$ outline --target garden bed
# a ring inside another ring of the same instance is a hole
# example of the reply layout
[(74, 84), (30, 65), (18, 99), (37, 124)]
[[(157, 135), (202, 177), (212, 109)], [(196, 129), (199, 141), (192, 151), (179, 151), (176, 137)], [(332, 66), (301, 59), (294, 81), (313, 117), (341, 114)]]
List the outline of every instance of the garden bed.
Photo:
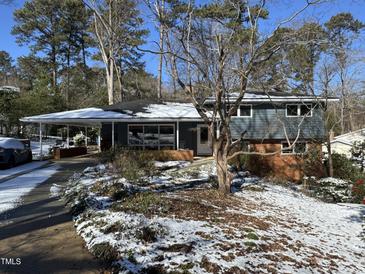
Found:
[(302, 272), (319, 273), (329, 272), (336, 273), (359, 273), (364, 269), (365, 261), (363, 254), (365, 246), (361, 233), (365, 208), (360, 205), (328, 204), (306, 196), (297, 190), (275, 185), (256, 177), (251, 177), (245, 172), (237, 174), (234, 180), (234, 195), (222, 196), (216, 189), (214, 178), (215, 167), (211, 164), (190, 168), (181, 162), (169, 164), (156, 163), (157, 170), (152, 174), (133, 182), (114, 172), (112, 166), (102, 165), (86, 169), (83, 173), (73, 177), (63, 195), (75, 217), (76, 230), (84, 239), (89, 250), (100, 259), (113, 265), (122, 273), (296, 273)]

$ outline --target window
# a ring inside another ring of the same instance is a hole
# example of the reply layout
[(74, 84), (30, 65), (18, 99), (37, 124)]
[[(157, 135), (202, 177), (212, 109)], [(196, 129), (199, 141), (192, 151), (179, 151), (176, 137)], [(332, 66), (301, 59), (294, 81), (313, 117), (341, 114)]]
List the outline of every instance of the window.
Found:
[(166, 149), (173, 149), (174, 147), (175, 140), (174, 127), (171, 125), (160, 125), (160, 134), (159, 139), (160, 147), (164, 147)]
[(287, 116), (299, 116), (298, 107), (298, 105), (287, 105), (286, 108), (286, 112)]
[(143, 143), (143, 126), (135, 125), (130, 125), (128, 131), (128, 144), (131, 145), (142, 145)]
[(282, 145), (282, 154), (304, 154), (307, 150), (307, 146), (306, 142), (296, 142), (293, 147), (289, 147), (289, 145), (287, 142), (283, 142)]
[(200, 144), (208, 144), (209, 140), (209, 135), (208, 137), (209, 132), (208, 131), (208, 127), (200, 127)]
[(128, 146), (137, 147), (150, 150), (167, 149), (174, 149), (175, 145), (175, 132), (174, 125), (153, 125), (147, 124), (149, 125), (128, 125)]
[(152, 149), (150, 150), (158, 149), (159, 141), (158, 125), (145, 125), (144, 128), (144, 144), (147, 149)]
[[(226, 112), (228, 116), (229, 111), (232, 106), (233, 105), (226, 105)], [(236, 113), (235, 111), (232, 115), (232, 117), (238, 116), (238, 110), (237, 108)]]
[(240, 105), (239, 110), (239, 116), (242, 117), (252, 117), (252, 105)]
[(310, 104), (287, 104), (286, 107), (286, 116), (289, 117), (297, 117), (302, 116), (300, 117), (308, 116), (312, 116), (312, 105)]

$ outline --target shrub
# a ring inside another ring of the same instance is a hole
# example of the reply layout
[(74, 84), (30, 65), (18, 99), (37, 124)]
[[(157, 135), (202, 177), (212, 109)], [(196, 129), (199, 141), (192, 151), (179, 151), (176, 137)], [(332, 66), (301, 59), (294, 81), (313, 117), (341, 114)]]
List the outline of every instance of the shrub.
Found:
[(356, 166), (355, 166), (353, 162), (346, 157), (345, 155), (341, 154), (333, 153), (332, 156), (334, 175), (335, 178), (339, 178), (344, 180), (348, 180), (353, 182), (362, 177), (364, 175), (363, 174), (360, 169)]
[(357, 164), (360, 168), (362, 172), (363, 171), (365, 170), (365, 141), (361, 142), (357, 141), (359, 142), (355, 142), (352, 149), (351, 150), (352, 158)]
[(158, 231), (155, 229), (148, 226), (144, 226), (139, 230), (137, 232), (136, 237), (144, 242), (151, 243), (151, 242), (155, 242), (157, 239)]
[(129, 196), (129, 193), (125, 188), (123, 184), (117, 181), (112, 182), (108, 184), (104, 181), (100, 181), (96, 183), (89, 189), (93, 192), (97, 193), (98, 195), (111, 197), (110, 198), (115, 201), (123, 199), (125, 197)]
[(229, 165), (234, 166), (237, 171), (240, 171), (247, 170), (248, 167), (250, 162), (251, 155), (246, 154), (242, 154), (235, 157), (231, 160), (229, 161)]
[(80, 133), (75, 135), (73, 139), (76, 145), (77, 146), (81, 146), (85, 144), (85, 141), (86, 137), (81, 131)]
[(365, 180), (363, 179), (360, 179), (356, 180), (352, 187), (352, 191), (353, 201), (357, 203), (364, 203), (365, 199)]
[(317, 147), (310, 147), (307, 152), (304, 156), (304, 162), (303, 167), (305, 176), (312, 176), (319, 177), (323, 176), (323, 165), (322, 161), (321, 154)]
[(116, 154), (113, 161), (113, 165), (117, 172), (118, 172), (125, 178), (132, 181), (139, 181), (142, 176), (148, 176), (152, 175), (155, 171), (155, 167), (154, 162), (152, 157), (149, 153), (141, 151), (123, 150)]
[(317, 182), (314, 192), (316, 196), (324, 200), (324, 201), (337, 203), (340, 202), (347, 202), (351, 201), (351, 183), (345, 180), (333, 178), (323, 178)]
[(109, 264), (110, 264), (118, 259), (119, 255), (117, 249), (108, 243), (106, 242), (102, 243), (96, 244), (92, 247), (91, 251), (94, 256), (104, 263)]
[(139, 213), (146, 215), (151, 215), (168, 212), (170, 208), (167, 200), (161, 198), (160, 194), (152, 193), (144, 192), (146, 193), (139, 193), (127, 199), (121, 204), (119, 204), (120, 209), (126, 211), (134, 212)]

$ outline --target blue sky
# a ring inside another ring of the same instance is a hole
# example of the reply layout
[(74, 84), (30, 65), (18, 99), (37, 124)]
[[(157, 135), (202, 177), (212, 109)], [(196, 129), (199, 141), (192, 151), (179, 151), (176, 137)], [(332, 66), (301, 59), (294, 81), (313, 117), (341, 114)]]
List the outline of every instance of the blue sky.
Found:
[[(332, 16), (340, 12), (351, 12), (354, 16), (356, 18), (365, 22), (365, 0), (338, 0), (336, 1), (330, 1), (327, 3), (308, 10), (299, 17), (296, 20), (293, 24), (300, 24), (304, 18), (311, 18), (316, 21), (325, 22)], [(29, 50), (28, 46), (21, 46), (16, 43), (15, 37), (11, 35), (11, 29), (14, 24), (13, 15), (14, 10), (22, 7), (24, 0), (15, 0), (14, 3), (8, 6), (0, 6), (0, 49), (9, 52), (13, 59), (15, 59), (20, 56), (29, 54)], [(278, 22), (286, 18), (296, 10), (303, 6), (305, 1), (301, 0), (268, 0), (269, 5), (270, 17), (263, 26), (265, 30), (270, 31), (276, 24)], [(145, 20), (145, 27), (150, 30), (150, 34), (147, 38), (147, 42), (144, 48), (153, 49), (157, 49), (153, 42), (158, 40), (158, 36), (153, 23), (145, 8), (141, 13)], [(158, 57), (151, 54), (145, 54), (143, 58), (146, 64), (147, 71), (156, 75), (157, 71)], [(204, 0), (198, 0), (197, 3), (205, 3), (210, 1)]]

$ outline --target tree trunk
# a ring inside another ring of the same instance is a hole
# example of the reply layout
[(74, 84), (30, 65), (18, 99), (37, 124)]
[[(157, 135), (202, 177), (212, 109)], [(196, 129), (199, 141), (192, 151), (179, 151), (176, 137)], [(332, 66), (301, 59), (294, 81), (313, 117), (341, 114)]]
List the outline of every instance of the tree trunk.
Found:
[(51, 58), (52, 64), (52, 87), (56, 89), (57, 87), (57, 71), (56, 54), (56, 50), (54, 46), (52, 46)]
[(333, 162), (332, 157), (331, 144), (331, 140), (332, 132), (330, 131), (327, 136), (327, 144), (328, 160), (327, 167), (328, 175), (329, 177), (333, 177)]
[(109, 59), (109, 63), (106, 69), (107, 69), (107, 84), (108, 100), (108, 104), (110, 105), (114, 104), (114, 68), (112, 60)]
[(229, 170), (228, 172), (228, 167), (227, 152), (226, 152), (222, 141), (218, 141), (214, 143), (214, 156), (216, 164), (217, 174), (218, 179), (219, 191), (222, 193), (227, 194), (231, 193), (231, 178)]
[(162, 80), (163, 60), (164, 40), (164, 27), (162, 22), (164, 15), (164, 0), (161, 1), (161, 5), (159, 8), (160, 25), (159, 28), (159, 41), (160, 53), (159, 58), (158, 77), (158, 95), (157, 95), (159, 100), (162, 99)]

